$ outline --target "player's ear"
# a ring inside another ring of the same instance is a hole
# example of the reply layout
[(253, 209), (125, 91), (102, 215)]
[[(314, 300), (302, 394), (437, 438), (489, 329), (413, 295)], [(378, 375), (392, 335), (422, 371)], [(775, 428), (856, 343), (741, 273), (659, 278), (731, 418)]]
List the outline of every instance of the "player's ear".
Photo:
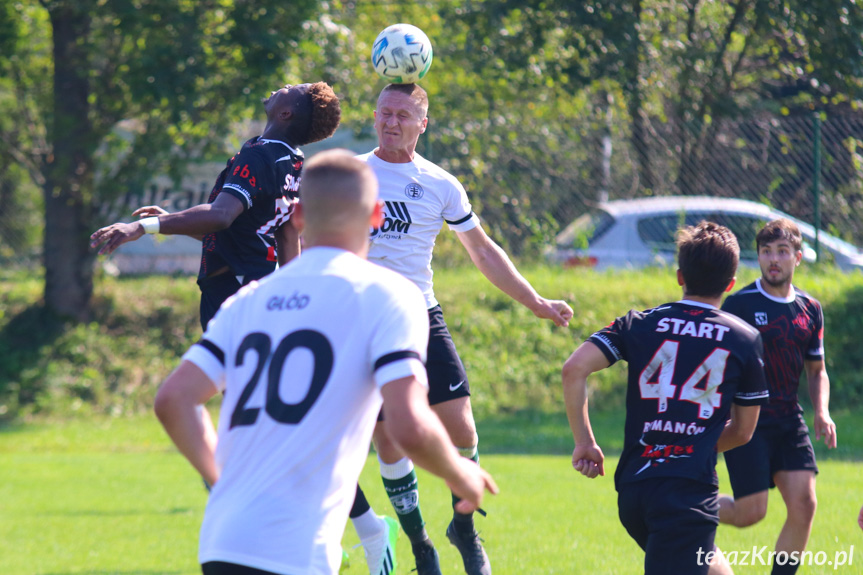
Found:
[(733, 288), (736, 283), (736, 277), (733, 277), (725, 290), (725, 292), (730, 292)]
[(291, 216), (291, 221), (293, 221), (294, 226), (298, 234), (302, 234), (304, 230), (305, 226), (305, 222), (304, 211), (302, 202), (298, 202), (295, 207), (293, 212)]
[(421, 134), (425, 132), (428, 124), (428, 117), (425, 117), (422, 122), (422, 128), (420, 132)]
[(686, 286), (685, 285), (685, 282), (683, 277), (682, 272), (679, 268), (677, 271), (677, 277), (678, 285), (682, 287)]
[(380, 229), (384, 222), (383, 206), (384, 204), (382, 200), (377, 200), (373, 209), (370, 219), (369, 225), (376, 229)]

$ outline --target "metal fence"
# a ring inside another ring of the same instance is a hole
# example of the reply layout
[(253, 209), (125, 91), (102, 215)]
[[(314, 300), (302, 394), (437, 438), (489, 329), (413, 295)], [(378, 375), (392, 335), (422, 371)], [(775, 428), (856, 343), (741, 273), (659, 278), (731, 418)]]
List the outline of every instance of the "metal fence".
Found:
[[(768, 204), (858, 246), (863, 245), (863, 115), (850, 110), (845, 113), (763, 114), (700, 124), (647, 120), (636, 126), (624, 118), (598, 127), (564, 123), (522, 136), (519, 149), (508, 150), (505, 145), (495, 158), (483, 158), (481, 151), (469, 158), (460, 139), (431, 129), (421, 140), (419, 151), (454, 172), (466, 185), (475, 207), (498, 240), (515, 255), (530, 255), (553, 242), (556, 235), (570, 222), (602, 199), (631, 199), (648, 196), (705, 195), (720, 198), (738, 198)], [(0, 264), (4, 266), (40, 266), (41, 222), (39, 191), (22, 183), (21, 173), (8, 168), (0, 174)], [(201, 166), (178, 187), (160, 179), (140, 193), (129, 194), (101, 208), (100, 219), (106, 222), (129, 214), (135, 207), (157, 202), (172, 211), (205, 201), (210, 187), (223, 164)], [(476, 160), (492, 166), (485, 170), (475, 170)], [(487, 137), (495, 137), (492, 126)]]

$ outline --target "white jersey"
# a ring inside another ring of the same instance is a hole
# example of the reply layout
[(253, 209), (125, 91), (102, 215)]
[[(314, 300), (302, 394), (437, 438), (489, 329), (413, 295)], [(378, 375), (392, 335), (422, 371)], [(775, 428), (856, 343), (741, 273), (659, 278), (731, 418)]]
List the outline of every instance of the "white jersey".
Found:
[(436, 238), (444, 223), (457, 232), (467, 231), (479, 225), (479, 219), (473, 212), (464, 188), (456, 178), (438, 166), (416, 154), (410, 163), (392, 163), (381, 160), (372, 151), (357, 157), (372, 166), (379, 184), (379, 198), (385, 202), (385, 219), (381, 228), (372, 230), (369, 260), (400, 273), (418, 285), (422, 291), (428, 308), (438, 305), (433, 292), (431, 261)]
[(219, 423), (216, 461), (222, 473), (210, 496), (201, 528), (199, 562), (222, 561), (290, 575), (335, 574), (341, 559), (340, 544), (382, 400), (379, 388), (387, 383), (411, 375), (427, 386), (424, 364), (429, 327), (424, 302), (418, 289), (408, 280), (344, 250), (317, 246), (267, 277), (242, 289), (223, 304), (202, 338), (183, 357), (199, 366), (224, 394)]

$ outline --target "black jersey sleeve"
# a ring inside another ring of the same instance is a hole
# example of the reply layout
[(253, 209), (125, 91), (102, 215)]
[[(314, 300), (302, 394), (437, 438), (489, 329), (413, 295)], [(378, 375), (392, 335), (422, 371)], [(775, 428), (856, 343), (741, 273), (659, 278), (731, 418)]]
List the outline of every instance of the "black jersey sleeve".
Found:
[(237, 155), (232, 168), (227, 175), (222, 188), (222, 192), (231, 194), (243, 202), (245, 211), (249, 209), (258, 201), (272, 201), (273, 197), (272, 190), (278, 189), (280, 194), (282, 189), (273, 182), (273, 170), (264, 157), (254, 149), (245, 148)]
[(804, 356), (806, 360), (819, 360), (824, 359), (825, 355), (824, 348), (824, 326), (823, 311), (821, 305), (813, 299), (810, 305), (814, 306), (814, 311), (812, 319), (814, 324), (811, 337)]
[(608, 360), (611, 365), (620, 360), (627, 360), (625, 341), (623, 335), (626, 331), (625, 327), (630, 321), (631, 311), (627, 316), (618, 318), (612, 323), (591, 335), (587, 340), (595, 345), (601, 350)]
[(758, 335), (750, 352), (746, 357), (740, 383), (734, 397), (734, 403), (745, 406), (762, 405), (768, 403), (769, 395), (764, 369), (763, 350), (763, 343), (760, 335)]

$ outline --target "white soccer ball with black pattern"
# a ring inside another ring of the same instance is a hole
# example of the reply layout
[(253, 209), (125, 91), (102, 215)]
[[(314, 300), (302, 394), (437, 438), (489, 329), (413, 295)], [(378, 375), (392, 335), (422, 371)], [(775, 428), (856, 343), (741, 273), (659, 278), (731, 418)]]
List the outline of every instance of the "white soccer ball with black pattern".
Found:
[(388, 26), (379, 34), (374, 43), (372, 51), (372, 62), (375, 69), (380, 76), (392, 83), (403, 84), (415, 83), (426, 75), (431, 65), (433, 57), (432, 45), (424, 32), (415, 26), (403, 23)]

